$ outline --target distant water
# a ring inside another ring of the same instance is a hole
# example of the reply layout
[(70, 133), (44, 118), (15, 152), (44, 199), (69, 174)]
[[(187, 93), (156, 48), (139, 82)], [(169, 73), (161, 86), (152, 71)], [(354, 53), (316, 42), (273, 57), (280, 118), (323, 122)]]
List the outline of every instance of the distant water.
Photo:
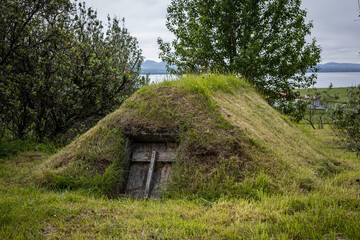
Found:
[(156, 83), (161, 82), (165, 80), (169, 80), (177, 78), (173, 75), (167, 75), (163, 74), (159, 75), (155, 74), (151, 74), (149, 75), (150, 79), (150, 83)]
[(331, 82), (335, 88), (336, 86), (337, 88), (342, 87), (347, 87), (358, 86), (360, 83), (360, 72), (331, 72), (327, 73), (318, 73), (317, 76), (317, 82), (314, 87), (321, 88), (328, 88)]
[[(329, 87), (330, 83), (332, 83), (334, 88), (335, 87), (347, 87), (356, 86), (360, 84), (360, 72), (331, 72), (327, 73), (318, 73), (317, 84), (316, 82), (315, 87), (320, 88), (325, 88)], [(174, 77), (175, 76), (167, 75), (149, 75), (150, 79), (151, 79), (151, 83), (161, 82), (165, 80), (166, 79), (173, 79)]]

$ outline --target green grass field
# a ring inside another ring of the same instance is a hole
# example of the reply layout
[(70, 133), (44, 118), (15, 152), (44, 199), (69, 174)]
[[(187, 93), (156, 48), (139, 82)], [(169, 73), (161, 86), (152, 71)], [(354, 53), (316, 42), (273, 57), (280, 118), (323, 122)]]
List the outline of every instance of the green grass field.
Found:
[[(340, 98), (337, 100), (333, 102), (335, 103), (344, 103), (347, 99), (347, 90), (350, 88), (332, 88), (329, 92), (330, 95), (336, 95)], [(311, 95), (311, 89), (300, 89), (299, 91), (301, 95)], [(318, 90), (320, 91), (327, 90), (326, 88), (319, 88)]]
[(32, 151), (23, 152), (15, 156), (1, 159), (0, 164), (0, 239), (108, 239), (112, 238), (121, 239), (278, 239), (360, 239), (360, 160), (352, 153), (343, 153), (333, 138), (331, 130), (325, 129), (313, 131), (314, 135), (323, 141), (335, 151), (341, 152), (344, 159), (352, 166), (352, 170), (346, 171), (324, 179), (318, 183), (316, 189), (297, 193), (284, 193), (276, 195), (263, 194), (260, 200), (228, 199), (219, 199), (213, 202), (201, 198), (189, 200), (185, 199), (135, 200), (124, 197), (111, 199), (83, 191), (55, 191), (44, 188), (38, 188), (29, 177), (48, 156), (47, 153)]
[[(0, 239), (339, 239), (360, 239), (360, 159), (353, 153), (345, 152), (328, 126), (320, 130), (313, 130), (307, 125), (297, 125), (275, 110), (243, 80), (230, 76), (209, 75), (205, 76), (188, 76), (182, 79), (145, 87), (132, 96), (119, 109), (102, 120), (89, 131), (61, 150), (51, 143), (37, 145), (22, 141), (0, 143)], [(176, 162), (167, 194), (162, 199), (139, 200), (119, 195), (119, 186), (124, 183), (124, 158), (125, 144), (124, 131), (146, 130), (155, 132), (165, 127), (177, 133), (181, 139), (178, 149)]]
[[(338, 99), (334, 100), (328, 104), (331, 104), (329, 105), (341, 104), (345, 103), (348, 99), (347, 92), (349, 88), (331, 88), (333, 89), (329, 90), (326, 88), (319, 88), (318, 91), (321, 92), (326, 91), (332, 96), (338, 96)], [(322, 120), (324, 124), (329, 124), (330, 122), (329, 114), (324, 110), (317, 110), (313, 112), (313, 120), (312, 118), (313, 123), (316, 128), (320, 127), (319, 122), (320, 124), (320, 118), (318, 117), (322, 116)], [(299, 91), (301, 96), (306, 95), (313, 95), (314, 93), (315, 92), (311, 89), (300, 89)], [(305, 119), (309, 119), (309, 112), (307, 112), (305, 116)], [(305, 120), (305, 122), (303, 119), (302, 123), (306, 125), (310, 123), (309, 122)]]

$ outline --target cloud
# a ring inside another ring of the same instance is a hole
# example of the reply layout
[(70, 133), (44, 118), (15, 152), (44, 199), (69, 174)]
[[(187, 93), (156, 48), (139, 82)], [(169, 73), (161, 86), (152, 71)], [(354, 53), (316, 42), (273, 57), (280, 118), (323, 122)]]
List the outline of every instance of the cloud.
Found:
[(157, 38), (160, 37), (167, 41), (172, 40), (172, 34), (167, 29), (165, 25), (167, 8), (171, 1), (172, 0), (105, 0), (107, 1), (99, 0), (85, 0), (87, 6), (97, 10), (99, 17), (104, 23), (108, 14), (112, 17), (125, 18), (125, 24), (132, 36), (136, 37), (146, 59), (150, 59), (159, 61), (158, 56), (158, 51)]
[(358, 4), (356, 0), (307, 0), (303, 0), (303, 7), (307, 9), (308, 13), (307, 20), (313, 20), (314, 27), (312, 30), (312, 37), (316, 38), (323, 49), (322, 54), (322, 60), (324, 63), (333, 61), (340, 62), (349, 62), (360, 63), (360, 57), (359, 53), (360, 49), (360, 21), (358, 18), (359, 13), (358, 8)]
[[(302, 6), (308, 10), (308, 21), (313, 20), (314, 26), (311, 37), (315, 37), (322, 48), (322, 62), (332, 62), (330, 61), (360, 63), (360, 58), (359, 54), (360, 48), (360, 20), (357, 21), (359, 13), (357, 0), (303, 0)], [(111, 17), (115, 16), (126, 19), (126, 26), (132, 35), (137, 37), (140, 46), (143, 50), (143, 55), (148, 59), (159, 61), (158, 56), (158, 51), (157, 38), (160, 37), (169, 42), (173, 37), (165, 26), (167, 6), (171, 3), (171, 0), (93, 0), (86, 0), (86, 5), (97, 9), (100, 18), (105, 22), (108, 13)]]

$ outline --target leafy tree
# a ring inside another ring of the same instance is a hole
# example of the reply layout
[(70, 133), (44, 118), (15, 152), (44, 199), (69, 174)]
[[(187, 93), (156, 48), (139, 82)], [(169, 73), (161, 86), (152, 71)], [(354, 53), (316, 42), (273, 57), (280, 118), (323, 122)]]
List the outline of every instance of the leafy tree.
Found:
[[(50, 1), (32, 0), (26, 1), (16, 0), (12, 1), (8, 0), (1, 1), (1, 9), (0, 24), (2, 31), (0, 31), (0, 103), (2, 123), (15, 135), (22, 138), (34, 122), (37, 114), (43, 115), (43, 112), (35, 112), (34, 100), (43, 98), (41, 93), (46, 93), (47, 88), (55, 71), (53, 61), (55, 57), (54, 52), (55, 48), (61, 48), (65, 39), (63, 32), (66, 20), (68, 22), (68, 16), (63, 13), (71, 10), (71, 4), (67, 1)], [(46, 104), (47, 99), (43, 99), (42, 104)]]
[[(242, 75), (270, 100), (283, 98), (282, 92), (288, 92), (286, 99), (294, 99), (295, 97), (291, 90), (296, 87), (305, 88), (314, 84), (317, 70), (316, 64), (320, 61), (320, 48), (313, 39), (309, 45), (304, 38), (311, 33), (312, 23), (305, 23), (306, 11), (300, 8), (301, 0), (246, 0), (242, 1), (230, 0), (172, 0), (167, 12), (167, 28), (175, 35), (175, 39), (170, 43), (165, 42), (161, 39), (157, 39), (161, 52), (159, 57), (170, 65), (177, 65), (178, 73), (189, 72), (201, 72), (203, 68), (225, 72), (234, 72)], [(309, 69), (313, 72), (309, 75), (305, 75)]]
[(63, 66), (61, 75), (68, 79), (70, 92), (68, 92), (70, 101), (58, 101), (57, 106), (57, 112), (52, 114), (53, 126), (58, 127), (53, 131), (56, 133), (65, 131), (75, 124), (78, 125), (88, 121), (92, 123), (100, 119), (108, 113), (118, 107), (129, 95), (148, 81), (146, 78), (139, 77), (141, 64), (144, 61), (136, 39), (132, 37), (124, 26), (124, 20), (112, 19), (108, 18), (105, 32), (103, 26), (92, 9), (87, 8), (81, 3), (77, 6), (76, 13), (71, 21), (72, 24), (71, 28), (73, 33), (69, 48), (64, 54), (59, 64)]
[(331, 115), (333, 128), (337, 134), (341, 137), (349, 148), (350, 149), (356, 151), (359, 156), (360, 153), (360, 85), (356, 88), (354, 87), (347, 90), (348, 101), (344, 104), (337, 104), (333, 110), (332, 108)]
[(331, 90), (333, 89), (333, 84), (331, 83), (327, 89), (322, 89), (322, 91), (319, 91), (319, 96), (321, 100), (321, 104), (329, 108), (319, 111), (319, 129), (323, 129), (324, 125), (324, 123), (328, 123), (328, 112), (330, 105), (330, 104), (339, 99), (339, 96), (336, 94), (331, 94)]
[(83, 126), (87, 127), (117, 107), (134, 91), (149, 80), (139, 76), (140, 68), (143, 58), (136, 39), (132, 37), (124, 26), (124, 21), (109, 18), (106, 27), (97, 19), (96, 13), (91, 8), (87, 8), (84, 3), (71, 3), (66, 0), (43, 1), (39, 0), (3, 0), (1, 4), (0, 26), (3, 30), (0, 34), (0, 111), (0, 124), (18, 138), (23, 138), (32, 133), (38, 140), (64, 133), (75, 126)]
[(303, 100), (300, 100), (296, 101), (278, 101), (275, 107), (277, 109), (288, 115), (291, 119), (297, 123), (299, 123), (305, 116), (307, 111), (307, 107), (309, 103), (308, 101)]
[[(316, 115), (318, 118), (318, 128), (322, 130), (324, 123), (328, 122), (329, 115), (328, 112), (330, 104), (339, 99), (339, 96), (336, 94), (332, 94), (331, 91), (333, 88), (333, 84), (331, 83), (327, 89), (321, 89), (313, 88), (309, 90), (309, 94), (311, 98), (308, 102), (308, 106), (304, 118), (305, 121), (309, 122), (313, 129), (317, 129), (315, 127)], [(321, 104), (324, 108), (319, 109), (319, 105), (318, 107), (315, 103), (316, 98), (320, 100)]]

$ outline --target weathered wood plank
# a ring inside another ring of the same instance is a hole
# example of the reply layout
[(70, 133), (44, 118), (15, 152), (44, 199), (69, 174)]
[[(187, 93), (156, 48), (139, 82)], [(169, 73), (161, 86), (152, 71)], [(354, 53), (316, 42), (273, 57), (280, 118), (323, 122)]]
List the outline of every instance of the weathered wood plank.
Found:
[[(150, 152), (134, 152), (132, 156), (132, 157), (131, 161), (136, 162), (150, 162), (151, 160)], [(159, 162), (175, 162), (176, 160), (176, 154), (173, 152), (157, 152), (158, 157), (157, 160)]]
[(153, 150), (160, 152), (171, 151), (175, 151), (177, 147), (176, 143), (135, 143), (132, 150), (135, 152), (150, 152)]
[(150, 187), (152, 179), (152, 176), (154, 172), (156, 160), (157, 151), (153, 151), (150, 163), (149, 171), (148, 173), (147, 180), (145, 188), (144, 195), (145, 198), (149, 198), (150, 191)]

